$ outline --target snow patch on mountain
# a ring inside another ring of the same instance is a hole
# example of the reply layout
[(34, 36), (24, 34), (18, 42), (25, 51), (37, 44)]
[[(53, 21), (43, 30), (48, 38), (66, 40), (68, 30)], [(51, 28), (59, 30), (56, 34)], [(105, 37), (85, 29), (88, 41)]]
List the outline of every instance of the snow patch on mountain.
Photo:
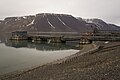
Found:
[(68, 26), (57, 16), (58, 20), (65, 26), (70, 29), (72, 29)]
[(32, 22), (27, 25), (28, 26), (33, 25), (35, 20), (32, 21)]
[(19, 18), (18, 16), (17, 20), (21, 20), (20, 16)]
[(6, 25), (8, 22), (5, 22)]
[(23, 16), (23, 19), (27, 19), (27, 17), (25, 16)]
[(93, 19), (85, 19), (83, 20), (87, 23), (93, 23)]
[(51, 27), (51, 28), (55, 29), (55, 28), (52, 24), (48, 19), (47, 17), (47, 21), (48, 23)]

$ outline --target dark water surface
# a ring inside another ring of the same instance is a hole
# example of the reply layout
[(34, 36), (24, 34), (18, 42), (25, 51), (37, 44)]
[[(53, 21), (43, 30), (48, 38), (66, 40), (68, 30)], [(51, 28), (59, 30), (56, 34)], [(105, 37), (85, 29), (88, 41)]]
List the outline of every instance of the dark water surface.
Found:
[(10, 72), (23, 69), (26, 68), (34, 66), (41, 65), (51, 62), (55, 61), (55, 60), (63, 58), (70, 55), (74, 54), (79, 51), (80, 47), (75, 47), (79, 45), (72, 45), (56, 43), (53, 44), (53, 43), (48, 44), (47, 42), (39, 42), (23, 41), (11, 41), (5, 38), (0, 37), (0, 75)]

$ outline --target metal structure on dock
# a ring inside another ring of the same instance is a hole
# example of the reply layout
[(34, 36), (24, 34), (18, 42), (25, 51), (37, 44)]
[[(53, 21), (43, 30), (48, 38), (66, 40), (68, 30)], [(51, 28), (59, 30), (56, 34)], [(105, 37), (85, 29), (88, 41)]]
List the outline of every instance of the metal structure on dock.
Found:
[(12, 34), (11, 35), (10, 39), (13, 40), (27, 40), (28, 38), (28, 36), (27, 31), (14, 31), (10, 33)]
[(120, 31), (111, 31), (99, 30), (99, 31), (91, 33), (89, 32), (84, 33), (70, 32), (31, 32), (27, 33), (27, 31), (18, 31), (12, 32), (12, 37), (11, 39), (21, 40), (25, 40), (25, 39), (29, 40), (38, 41), (47, 41), (48, 43), (52, 42), (50, 43), (64, 43), (68, 41), (79, 41), (80, 44), (88, 44), (93, 42), (91, 41), (120, 41)]

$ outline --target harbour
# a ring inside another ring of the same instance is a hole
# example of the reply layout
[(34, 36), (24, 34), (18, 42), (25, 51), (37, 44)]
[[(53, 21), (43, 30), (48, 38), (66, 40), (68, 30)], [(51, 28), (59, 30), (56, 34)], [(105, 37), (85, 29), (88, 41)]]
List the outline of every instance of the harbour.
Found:
[(27, 68), (27, 69), (32, 67), (35, 66), (41, 65), (52, 62), (54, 61), (70, 55), (74, 54), (79, 51), (77, 47), (76, 49), (75, 46), (73, 46), (62, 44), (54, 44), (50, 43), (52, 44), (37, 42), (36, 43), (25, 41), (15, 41), (7, 40), (7, 41), (0, 43), (0, 56), (1, 54), (0, 59), (0, 75), (10, 72), (13, 72), (17, 70), (17, 71), (22, 70), (26, 68)]

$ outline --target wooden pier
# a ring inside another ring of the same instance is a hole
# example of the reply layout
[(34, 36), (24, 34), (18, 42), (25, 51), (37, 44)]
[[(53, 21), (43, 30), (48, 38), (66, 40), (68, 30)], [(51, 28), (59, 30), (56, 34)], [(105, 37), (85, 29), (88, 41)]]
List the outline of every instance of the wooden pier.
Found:
[(81, 44), (88, 44), (92, 43), (92, 40), (89, 39), (82, 36), (66, 36), (60, 35), (62, 36), (58, 35), (59, 36), (51, 35), (40, 35), (38, 36), (30, 36), (29, 39), (31, 39), (33, 42), (38, 41), (45, 41), (49, 43), (64, 43), (72, 41), (77, 41)]
[(11, 31), (11, 35), (10, 40), (27, 40), (28, 38), (27, 31), (13, 31), (12, 33)]
[[(27, 33), (27, 36), (25, 32), (23, 32), (15, 31), (17, 32), (13, 32), (12, 39), (16, 39), (18, 40), (25, 39), (35, 41), (45, 41), (49, 43), (64, 43), (68, 41), (79, 41), (80, 44), (88, 44), (93, 42), (91, 41), (120, 41), (120, 32), (114, 33), (116, 32), (109, 31), (111, 32), (107, 31), (101, 31), (94, 33), (84, 33), (68, 32), (41, 32)], [(16, 34), (17, 36), (19, 38), (16, 38)]]

